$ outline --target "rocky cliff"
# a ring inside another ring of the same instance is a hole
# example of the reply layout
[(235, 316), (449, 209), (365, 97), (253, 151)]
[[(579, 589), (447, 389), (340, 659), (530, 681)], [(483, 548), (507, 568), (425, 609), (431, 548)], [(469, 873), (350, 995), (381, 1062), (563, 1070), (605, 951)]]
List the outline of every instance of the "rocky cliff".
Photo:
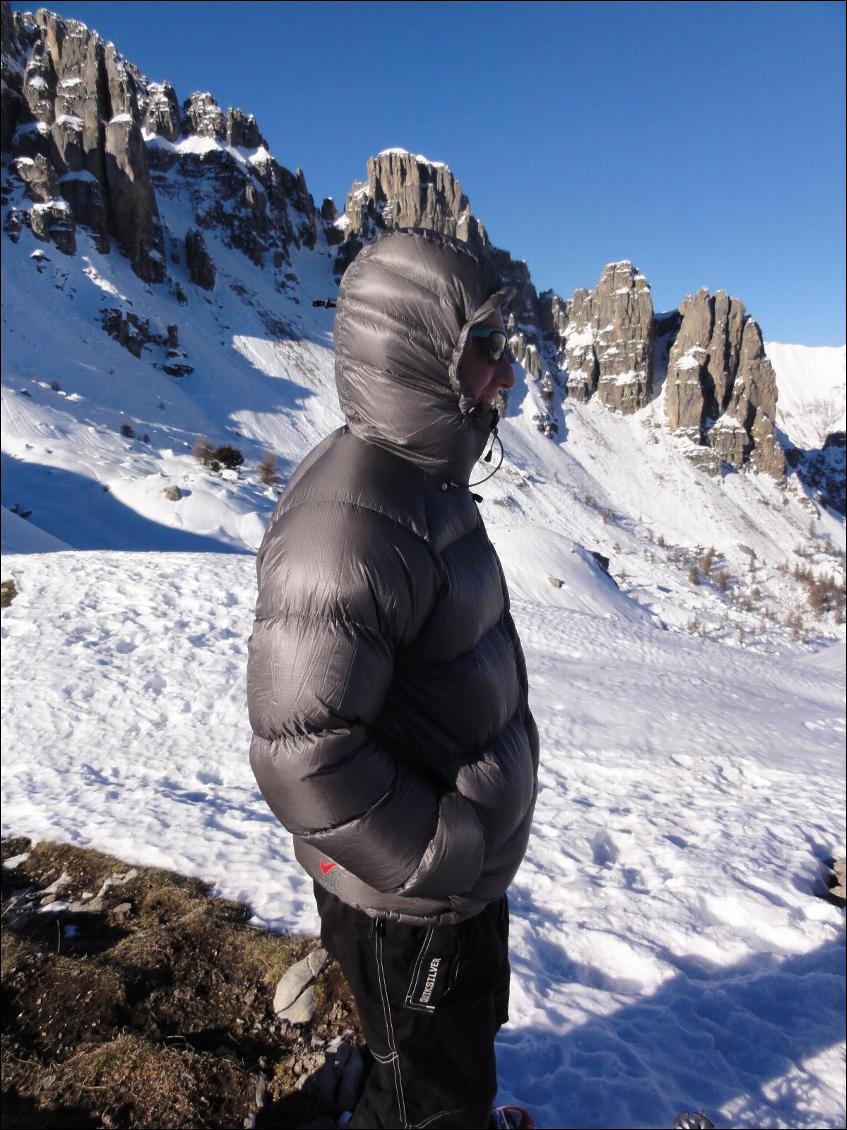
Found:
[[(737, 469), (748, 463), (778, 479), (782, 477), (786, 466), (775, 428), (777, 391), (774, 372), (767, 358), (758, 324), (747, 314), (742, 303), (719, 290), (713, 296), (705, 288), (685, 299), (681, 308), (682, 323), (670, 352), (665, 390), (668, 427), (691, 440), (695, 446), (711, 449), (713, 465), (722, 462)], [(708, 469), (710, 460), (703, 457)]]
[[(595, 401), (624, 415), (640, 412), (662, 393), (670, 429), (689, 441), (692, 459), (706, 472), (749, 466), (781, 480), (786, 466), (776, 429), (776, 385), (758, 326), (737, 299), (703, 290), (668, 315), (654, 315), (649, 281), (629, 260), (607, 265), (594, 289), (577, 289), (570, 298), (535, 290), (527, 265), (493, 244), (454, 174), (445, 164), (396, 148), (367, 159), (366, 180), (354, 183), (340, 216), (331, 198), (316, 209), (301, 169), (291, 172), (272, 157), (254, 116), (233, 108), (224, 110), (209, 92), (194, 92), (181, 103), (170, 82), (152, 82), (85, 25), (47, 13), (15, 14), (2, 3), (3, 158), (14, 179), (4, 182), (7, 236), (15, 240), (24, 226), (68, 255), (75, 252), (79, 225), (89, 230), (103, 252), (114, 244), (144, 281), (174, 285), (167, 272), (184, 265), (183, 281), (213, 292), (219, 275), (208, 238), (210, 232), (260, 267), (273, 270), (277, 289), (295, 291), (299, 282), (289, 268), (291, 247), (314, 248), (320, 234), (334, 248), (337, 279), (367, 240), (392, 227), (432, 228), (487, 250), (514, 291), (509, 322), (513, 354), (532, 380), (536, 427), (550, 437), (560, 435), (562, 401)], [(174, 176), (190, 199), (193, 214), (184, 230), (170, 231), (160, 219), (159, 202), (173, 190)], [(179, 301), (189, 300), (177, 284)]]
[(564, 320), (562, 336), (568, 395), (579, 401), (586, 401), (596, 392), (599, 400), (606, 406), (628, 414), (646, 406), (651, 395), (653, 372), (654, 320), (650, 287), (645, 277), (628, 260), (606, 266), (595, 290), (578, 289), (555, 320), (560, 324)]
[(471, 212), (469, 203), (458, 180), (446, 165), (400, 149), (388, 149), (368, 159), (366, 181), (355, 183), (347, 197), (341, 224), (346, 234), (363, 240), (371, 237), (376, 231), (396, 227), (420, 227), (438, 231), (463, 240), (476, 247), (487, 247), (489, 242), (485, 229)]
[[(287, 262), (291, 245), (313, 246), (319, 221), (301, 170), (292, 173), (272, 159), (253, 116), (236, 109), (222, 110), (209, 93), (194, 93), (180, 106), (173, 86), (149, 81), (110, 44), (76, 20), (65, 20), (49, 12), (15, 13), (2, 3), (2, 147), (24, 192), (24, 200), (9, 212), (6, 231), (13, 239), (23, 224), (70, 255), (75, 251), (77, 224), (92, 229), (102, 250), (113, 240), (146, 282), (162, 282), (167, 275), (167, 259), (182, 258), (160, 221), (157, 192), (166, 190), (167, 175), (173, 168), (213, 189), (213, 204), (199, 194), (195, 219), (198, 229), (218, 224), (229, 234), (229, 242), (261, 266), (268, 258), (277, 269)], [(214, 265), (204, 258), (196, 236), (187, 251), (192, 280), (207, 288), (214, 285)]]

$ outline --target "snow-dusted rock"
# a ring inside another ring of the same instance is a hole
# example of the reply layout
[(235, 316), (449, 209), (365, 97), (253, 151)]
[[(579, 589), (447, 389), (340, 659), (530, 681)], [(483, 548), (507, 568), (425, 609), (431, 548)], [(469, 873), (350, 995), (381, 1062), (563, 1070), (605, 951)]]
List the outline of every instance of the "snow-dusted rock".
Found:
[(748, 462), (779, 480), (784, 472), (784, 457), (775, 432), (777, 390), (774, 372), (765, 354), (759, 325), (746, 312), (742, 302), (720, 290), (713, 295), (704, 287), (695, 296), (688, 296), (682, 306), (683, 320), (669, 356), (666, 389), (666, 408), (669, 427), (699, 445), (711, 445), (720, 460), (738, 469)]
[(473, 246), (488, 246), (488, 238), (484, 228), (471, 213), (469, 201), (462, 191), (459, 181), (445, 164), (399, 149), (389, 149), (367, 159), (367, 181), (354, 183), (346, 199), (344, 212), (346, 232), (367, 239), (377, 230), (399, 227), (422, 227), (464, 240)]
[(580, 289), (575, 292), (568, 309), (569, 318), (565, 328), (565, 363), (568, 373), (568, 394), (578, 401), (586, 401), (596, 392), (599, 400), (606, 406), (628, 414), (645, 406), (650, 398), (653, 370), (654, 321), (650, 287), (645, 277), (628, 261), (606, 265), (595, 291)]

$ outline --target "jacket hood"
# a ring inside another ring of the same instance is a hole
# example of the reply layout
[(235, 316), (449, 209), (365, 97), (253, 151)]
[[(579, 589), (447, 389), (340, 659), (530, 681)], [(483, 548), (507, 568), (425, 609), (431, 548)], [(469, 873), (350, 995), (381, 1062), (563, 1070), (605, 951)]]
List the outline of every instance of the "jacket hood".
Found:
[(469, 332), (510, 300), (512, 291), (502, 286), (491, 259), (462, 242), (427, 229), (394, 230), (365, 245), (343, 276), (338, 297), (334, 331), (336, 382), (340, 404), (350, 430), (362, 439), (389, 450), (414, 463), (427, 473), (465, 484), (497, 420), (497, 414), (462, 387), (458, 370)]

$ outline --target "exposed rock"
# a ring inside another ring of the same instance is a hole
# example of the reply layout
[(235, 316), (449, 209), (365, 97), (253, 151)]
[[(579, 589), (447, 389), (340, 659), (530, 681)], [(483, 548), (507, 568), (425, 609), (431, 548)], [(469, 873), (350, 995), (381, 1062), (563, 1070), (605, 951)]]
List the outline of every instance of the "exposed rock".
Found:
[(248, 149), (263, 147), (267, 149), (267, 143), (260, 132), (254, 115), (245, 113), (239, 109), (229, 108), (226, 115), (225, 134), (227, 143), (235, 147), (242, 147)]
[(207, 249), (202, 232), (196, 229), (189, 229), (185, 238), (185, 244), (186, 262), (190, 279), (196, 285), (208, 291), (214, 289), (216, 276), (214, 263)]
[(317, 1105), (329, 1111), (340, 1113), (354, 1109), (361, 1092), (364, 1067), (360, 1049), (339, 1035), (326, 1045), (322, 1064), (315, 1070), (300, 1077), (297, 1088), (314, 1099)]
[(147, 282), (161, 282), (164, 276), (163, 236), (154, 193), (148, 170), (146, 150), (139, 123), (126, 112), (106, 122), (105, 165), (110, 228), (118, 244), (131, 261), (135, 272)]
[(721, 461), (733, 467), (740, 468), (746, 460), (750, 450), (751, 442), (750, 437), (743, 425), (733, 416), (725, 414), (714, 423), (709, 432), (709, 444)]
[(75, 229), (70, 206), (65, 200), (53, 200), (46, 203), (35, 203), (30, 211), (31, 230), (36, 237), (52, 243), (64, 254), (71, 255), (76, 251)]
[[(538, 379), (540, 375), (540, 367), (537, 344), (527, 341), (526, 335), (521, 331), (513, 334), (509, 340), (509, 346), (516, 362), (522, 365), (533, 378)], [(549, 391), (552, 397), (552, 387)]]
[[(292, 1024), (303, 1024), (302, 1020), (291, 1019), (290, 1011), (313, 983), (315, 978), (329, 961), (329, 955), (325, 949), (313, 949), (311, 953), (300, 962), (289, 966), (281, 978), (273, 995), (273, 1010), (277, 1015), (290, 1020)], [(307, 1006), (312, 1001), (306, 1001)]]
[(844, 858), (836, 858), (831, 860), (828, 879), (828, 899), (840, 907), (847, 905), (847, 864)]
[(23, 95), (33, 120), (44, 121), (49, 127), (54, 119), (54, 107), (56, 76), (52, 60), (43, 42), (36, 42), (24, 69), (23, 88)]
[(53, 204), (45, 216), (32, 215), (32, 229), (42, 235), (47, 234), (65, 251), (75, 247), (73, 221), (93, 227), (102, 249), (106, 249), (109, 230), (132, 262), (135, 270), (145, 281), (160, 281), (164, 276), (161, 231), (140, 128), (139, 99), (145, 86), (139, 72), (110, 45), (78, 21), (63, 19), (41, 8), (33, 15), (13, 20), (3, 33), (20, 44), (22, 27), (26, 32), (28, 54), (22, 73), (23, 122), (12, 140), (20, 156), (48, 156), (70, 213)]
[(367, 181), (355, 183), (346, 199), (344, 213), (345, 235), (359, 237), (356, 253), (363, 239), (368, 239), (379, 231), (399, 227), (419, 227), (433, 230), (464, 240), (473, 246), (487, 247), (489, 243), (485, 230), (471, 212), (469, 203), (453, 173), (445, 164), (414, 155), (402, 149), (389, 149), (367, 160)]
[(84, 124), (81, 118), (71, 115), (63, 114), (56, 118), (51, 128), (52, 154), (53, 165), (62, 172), (78, 172), (83, 170), (85, 165), (85, 156), (83, 142), (83, 132)]
[(285, 1008), (276, 1011), (279, 1018), (293, 1025), (300, 1025), (310, 1023), (317, 1010), (317, 999), (313, 985), (308, 985), (293, 1003)]
[[(568, 395), (579, 401), (587, 401), (596, 390), (599, 400), (608, 407), (627, 413), (634, 412), (648, 404), (652, 387), (654, 330), (652, 301), (649, 284), (644, 276), (628, 261), (606, 265), (595, 291), (577, 289), (567, 307), (567, 323), (565, 329), (565, 366), (568, 372)], [(563, 311), (560, 301), (556, 307), (555, 319), (560, 325)]]
[(140, 119), (138, 100), (138, 84), (135, 71), (117, 51), (113, 43), (106, 43), (104, 51), (104, 60), (110, 110), (112, 118), (128, 115), (134, 122), (139, 123)]
[(4, 151), (10, 151), (14, 134), (20, 121), (29, 115), (27, 104), (23, 96), (24, 71), (22, 61), (24, 46), (19, 35), (20, 15), (12, 12), (10, 4), (5, 0), (0, 7), (0, 79), (0, 140)]
[(338, 217), (337, 207), (332, 197), (326, 197), (323, 201), (320, 210), (320, 217), (326, 223), (335, 223)]
[(151, 329), (149, 321), (132, 312), (126, 312), (119, 308), (101, 309), (101, 324), (104, 330), (121, 345), (136, 357), (140, 357), (145, 346), (149, 344), (166, 347), (168, 343), (168, 336), (157, 333)]
[(12, 162), (11, 167), (13, 171), (26, 186), (26, 193), (30, 200), (39, 203), (45, 203), (55, 200), (59, 195), (59, 185), (55, 170), (45, 157), (39, 154), (35, 158), (19, 157)]
[(167, 82), (161, 83), (149, 83), (147, 87), (147, 99), (144, 109), (143, 122), (144, 128), (148, 133), (160, 136), (173, 143), (179, 137), (181, 125), (181, 116), (177, 97), (173, 86)]
[(100, 184), (94, 176), (86, 170), (77, 172), (69, 173), (60, 178), (59, 187), (63, 197), (70, 205), (75, 221), (94, 229), (96, 233), (98, 249), (103, 253), (109, 250), (109, 239), (106, 227), (106, 211)]
[(222, 110), (212, 95), (207, 92), (193, 92), (183, 104), (183, 111), (194, 132), (200, 137), (219, 138), (224, 137), (225, 119)]
[(720, 291), (713, 296), (704, 288), (683, 303), (681, 327), (669, 354), (666, 387), (666, 407), (669, 427), (699, 445), (711, 445), (720, 460), (738, 469), (748, 462), (779, 480), (784, 475), (784, 459), (773, 423), (776, 413), (776, 383), (773, 369), (766, 357), (758, 324), (747, 315), (742, 303)]
[(805, 451), (790, 447), (785, 454), (787, 463), (796, 470), (799, 477), (806, 487), (810, 489), (821, 504), (844, 516), (845, 510), (845, 484), (847, 480), (847, 457), (845, 453), (845, 432), (834, 432), (827, 436), (822, 448)]

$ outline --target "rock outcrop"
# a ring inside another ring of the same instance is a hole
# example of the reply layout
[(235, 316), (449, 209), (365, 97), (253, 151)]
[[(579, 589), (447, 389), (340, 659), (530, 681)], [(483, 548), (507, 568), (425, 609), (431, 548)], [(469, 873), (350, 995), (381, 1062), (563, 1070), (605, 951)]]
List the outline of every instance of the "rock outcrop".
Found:
[[(183, 128), (218, 144), (197, 152), (178, 153), (166, 146), (150, 150), (154, 184), (178, 166), (190, 181), (207, 186), (205, 196), (199, 194), (194, 219), (200, 228), (220, 227), (225, 234), (225, 241), (262, 267), (270, 255), (276, 268), (287, 262), (290, 245), (313, 247), (317, 237), (318, 216), (301, 169), (293, 173), (267, 153), (267, 145), (253, 115), (231, 108), (224, 112), (209, 92), (194, 93), (183, 103)], [(162, 105), (162, 95), (157, 95), (159, 109), (152, 115), (148, 103), (145, 120), (148, 132), (157, 133), (160, 120), (171, 130), (174, 110), (169, 98), (167, 113)], [(230, 149), (257, 150), (252, 154), (235, 154)]]
[(567, 393), (575, 400), (586, 401), (596, 392), (598, 399), (606, 406), (625, 413), (632, 413), (645, 406), (650, 399), (653, 371), (654, 320), (650, 287), (645, 277), (628, 260), (606, 266), (595, 290), (578, 289), (564, 309), (560, 299), (554, 305), (551, 300), (549, 319), (552, 328), (560, 332), (564, 317), (564, 366), (568, 372)]
[(225, 123), (225, 134), (227, 142), (230, 146), (252, 149), (261, 147), (268, 148), (267, 143), (260, 132), (254, 115), (245, 113), (239, 109), (230, 108), (227, 112)]
[(214, 264), (208, 251), (202, 233), (196, 229), (189, 229), (185, 238), (186, 263), (190, 279), (196, 285), (207, 291), (214, 289), (216, 277), (216, 272)]
[[(3, 18), (3, 67), (14, 81), (4, 85), (4, 113), (14, 124), (14, 130), (4, 133), (4, 143), (16, 157), (47, 158), (58, 179), (58, 194), (66, 203), (69, 220), (92, 227), (104, 247), (108, 231), (130, 258), (137, 273), (147, 281), (160, 281), (164, 276), (161, 229), (140, 128), (139, 99), (142, 77), (113, 47), (76, 20), (65, 20), (42, 9), (33, 14), (9, 13), (5, 4)], [(69, 225), (48, 224), (48, 236), (67, 250)], [(61, 212), (58, 201), (36, 211)], [(40, 222), (34, 214), (30, 220), (34, 231)]]
[(65, 254), (73, 254), (76, 249), (75, 227), (69, 204), (59, 197), (58, 180), (54, 169), (43, 155), (38, 154), (33, 158), (25, 157), (17, 158), (12, 164), (12, 170), (25, 186), (26, 195), (32, 204), (26, 213), (15, 213), (18, 223), (27, 223), (35, 237), (50, 242)]
[[(2, 3), (3, 145), (15, 158), (45, 159), (55, 174), (54, 197), (33, 202), (27, 214), (20, 207), (8, 222), (10, 234), (25, 225), (67, 250), (73, 242), (74, 223), (93, 229), (99, 250), (108, 251), (110, 237), (130, 259), (137, 274), (147, 282), (163, 281), (166, 270), (163, 235), (156, 199), (156, 184), (163, 184), (163, 175), (178, 165), (190, 180), (197, 171), (210, 190), (198, 203), (195, 217), (198, 227), (220, 225), (227, 241), (262, 266), (269, 256), (277, 268), (288, 261), (288, 246), (314, 246), (319, 221), (301, 169), (292, 173), (272, 159), (253, 115), (232, 108), (224, 112), (209, 92), (193, 93), (181, 107), (171, 84), (150, 82), (113, 47), (78, 21), (61, 18), (49, 12), (13, 13), (7, 2)], [(191, 133), (218, 142), (205, 152), (179, 152), (181, 136)], [(204, 265), (194, 280), (208, 286), (210, 274)], [(161, 137), (168, 145), (146, 145), (152, 137)]]
[(344, 226), (348, 234), (368, 238), (378, 230), (396, 228), (419, 227), (434, 230), (460, 239), (474, 246), (488, 246), (488, 237), (483, 227), (471, 212), (469, 203), (457, 179), (445, 164), (414, 155), (402, 149), (389, 149), (367, 160), (367, 181), (354, 184), (346, 200), (344, 212)]
[(171, 142), (177, 141), (181, 130), (181, 115), (178, 100), (173, 86), (167, 82), (161, 83), (149, 83), (147, 87), (147, 101), (144, 109), (143, 126), (148, 133), (160, 136)]
[[(669, 427), (701, 447), (711, 447), (719, 461), (738, 469), (749, 461), (755, 468), (781, 480), (786, 466), (775, 428), (777, 388), (774, 372), (766, 356), (759, 326), (746, 312), (743, 304), (720, 290), (713, 295), (705, 288), (686, 299), (681, 308), (682, 323), (669, 355), (665, 402)], [(696, 460), (702, 461), (702, 455), (693, 453)]]

